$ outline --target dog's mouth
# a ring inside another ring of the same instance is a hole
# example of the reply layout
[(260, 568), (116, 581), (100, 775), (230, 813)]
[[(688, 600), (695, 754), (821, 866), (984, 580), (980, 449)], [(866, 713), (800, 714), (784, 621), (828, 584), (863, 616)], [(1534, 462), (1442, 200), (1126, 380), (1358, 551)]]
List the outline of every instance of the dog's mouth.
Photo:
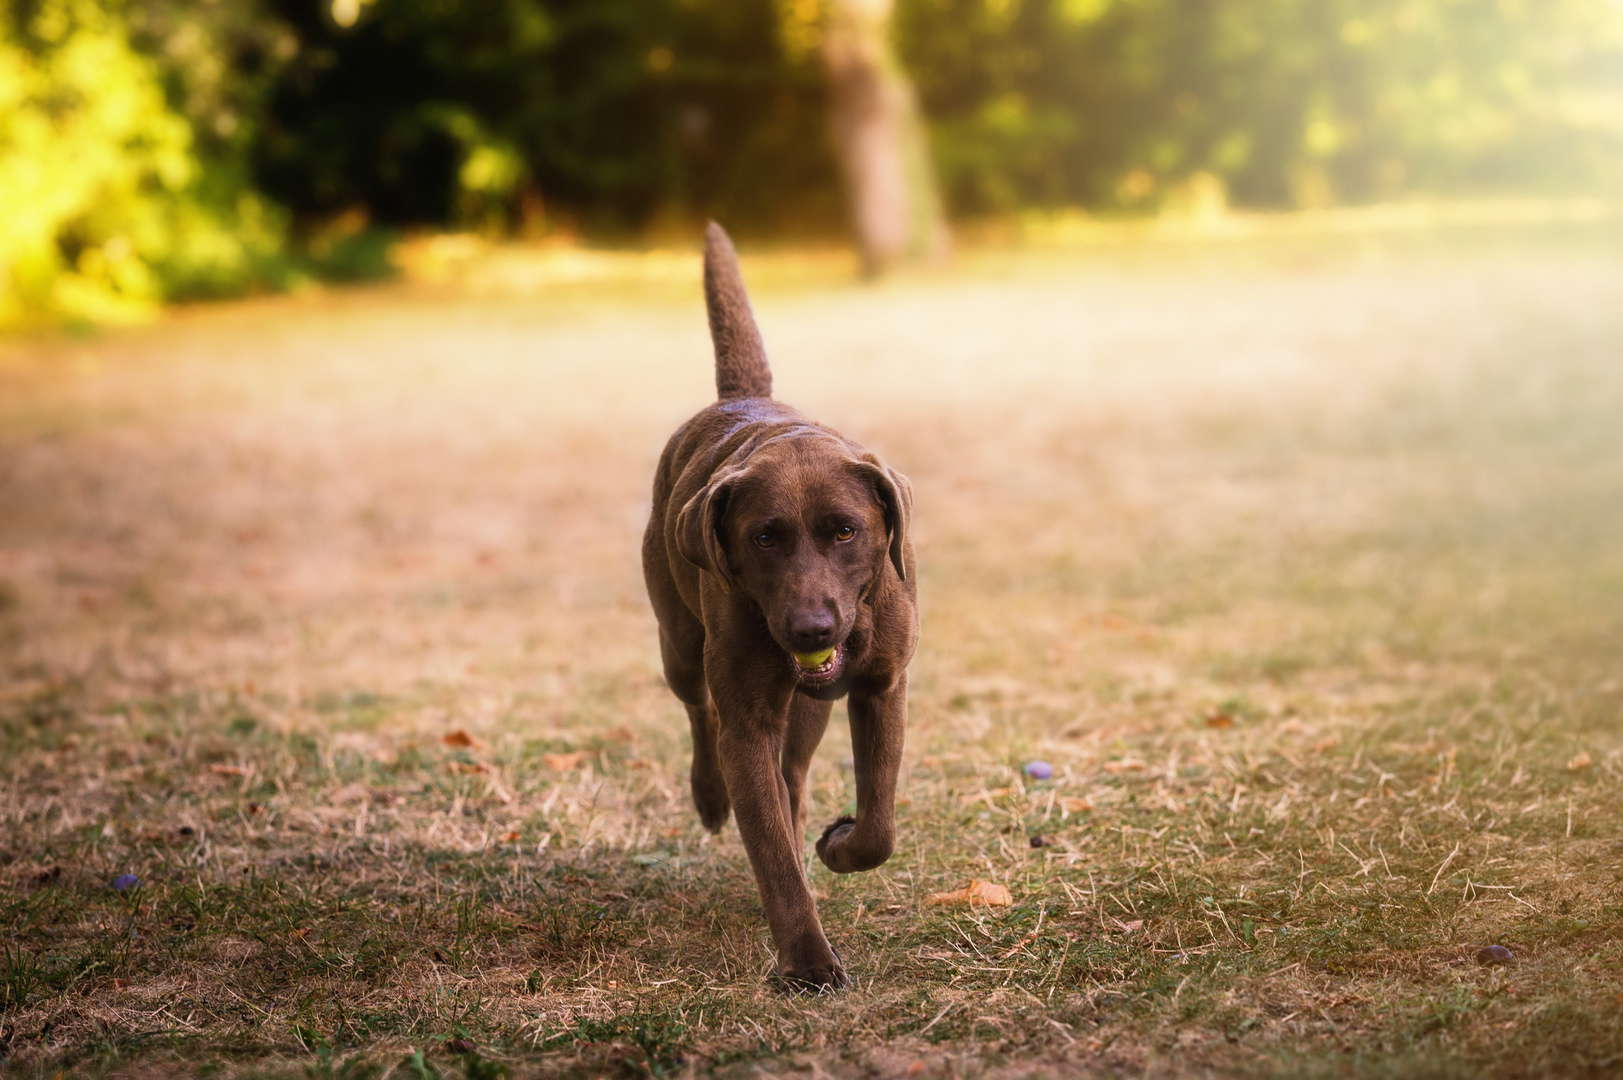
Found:
[(827, 649), (810, 652), (792, 654), (796, 672), (801, 681), (809, 683), (821, 683), (833, 681), (837, 676), (843, 657), (843, 647), (838, 645)]

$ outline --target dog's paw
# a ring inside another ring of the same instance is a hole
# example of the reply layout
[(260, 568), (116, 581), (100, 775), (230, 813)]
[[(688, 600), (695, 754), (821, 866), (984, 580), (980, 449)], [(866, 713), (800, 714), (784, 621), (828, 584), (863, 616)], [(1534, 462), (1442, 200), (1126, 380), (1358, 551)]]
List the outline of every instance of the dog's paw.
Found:
[(892, 853), (893, 843), (889, 834), (871, 834), (858, 838), (856, 832), (856, 819), (843, 815), (829, 826), (815, 846), (820, 860), (833, 872), (843, 874), (870, 870), (884, 863)]
[(723, 783), (704, 783), (699, 777), (693, 777), (692, 792), (695, 806), (702, 823), (706, 829), (713, 833), (719, 832), (727, 822), (730, 811), (730, 801)]
[(794, 963), (781, 958), (773, 980), (784, 991), (804, 994), (832, 992), (844, 989), (851, 985), (851, 980), (844, 968), (838, 953), (829, 947), (827, 956), (808, 962)]
[(816, 850), (821, 860), (832, 869), (837, 869), (829, 861), (830, 853), (838, 848), (846, 841), (856, 824), (856, 819), (851, 816), (840, 816), (826, 828), (816, 844)]
[(730, 811), (729, 804), (725, 801), (708, 805), (701, 803), (696, 799), (696, 806), (702, 823), (706, 829), (712, 833), (719, 833), (725, 825), (729, 817)]

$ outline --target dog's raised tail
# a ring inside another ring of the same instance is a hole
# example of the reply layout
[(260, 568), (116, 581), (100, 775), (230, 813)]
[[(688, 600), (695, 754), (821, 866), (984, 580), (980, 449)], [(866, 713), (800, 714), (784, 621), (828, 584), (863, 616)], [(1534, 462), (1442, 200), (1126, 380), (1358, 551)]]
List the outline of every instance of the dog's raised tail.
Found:
[(704, 265), (704, 283), (707, 309), (716, 362), (716, 380), (718, 397), (723, 400), (771, 396), (772, 378), (762, 339), (753, 315), (741, 275), (735, 251), (727, 234), (718, 224), (712, 222), (707, 226)]

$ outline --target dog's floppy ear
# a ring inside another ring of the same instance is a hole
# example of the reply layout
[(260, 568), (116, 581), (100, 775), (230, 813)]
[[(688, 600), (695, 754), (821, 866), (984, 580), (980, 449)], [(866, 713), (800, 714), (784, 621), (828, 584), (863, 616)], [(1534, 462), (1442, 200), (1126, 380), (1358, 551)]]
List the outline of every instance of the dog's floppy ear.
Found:
[(728, 561), (723, 531), (729, 499), (744, 470), (736, 467), (720, 472), (685, 504), (678, 514), (676, 524), (676, 540), (679, 553), (691, 563), (714, 576), (725, 593), (730, 593), (734, 581)]
[(857, 463), (858, 470), (873, 486), (884, 513), (889, 539), (889, 557), (900, 580), (906, 581), (904, 552), (910, 520), (912, 497), (911, 484), (905, 476), (886, 465), (877, 456), (870, 453), (863, 456)]

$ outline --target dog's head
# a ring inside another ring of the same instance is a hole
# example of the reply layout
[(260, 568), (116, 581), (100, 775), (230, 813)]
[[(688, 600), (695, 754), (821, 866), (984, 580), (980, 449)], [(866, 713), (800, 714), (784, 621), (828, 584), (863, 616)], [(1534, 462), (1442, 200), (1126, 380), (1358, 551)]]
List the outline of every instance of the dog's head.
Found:
[(740, 590), (757, 604), (775, 641), (792, 657), (798, 678), (812, 685), (835, 682), (842, 674), (845, 642), (855, 625), (860, 603), (888, 565), (905, 581), (904, 551), (911, 507), (911, 490), (907, 480), (871, 454), (861, 453), (833, 434), (817, 429), (801, 429), (766, 440), (733, 458), (681, 510), (677, 524), (678, 548), (684, 557), (714, 576), (726, 591)]

